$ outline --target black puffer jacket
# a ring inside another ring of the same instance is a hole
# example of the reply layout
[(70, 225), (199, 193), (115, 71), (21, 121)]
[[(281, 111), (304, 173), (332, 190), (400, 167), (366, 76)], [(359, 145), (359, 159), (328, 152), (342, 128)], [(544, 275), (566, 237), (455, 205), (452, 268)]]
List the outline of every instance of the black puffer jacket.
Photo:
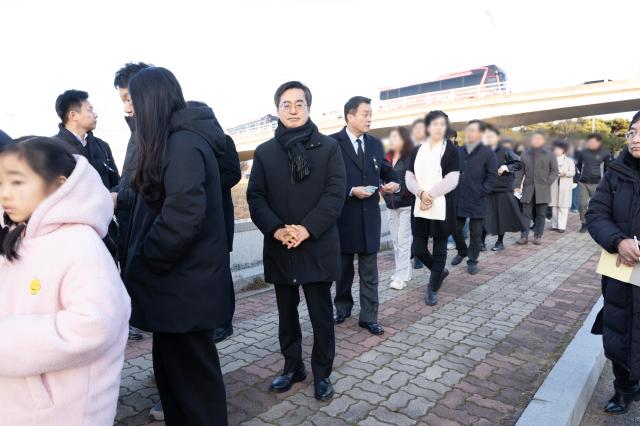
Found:
[[(640, 235), (640, 161), (637, 160), (626, 150), (618, 159), (611, 163), (590, 202), (586, 217), (588, 229), (594, 240), (609, 253), (616, 253), (618, 244), (622, 239)], [(602, 276), (602, 291), (604, 299), (604, 306), (597, 318), (593, 328), (594, 334), (603, 334), (603, 342), (606, 356), (620, 364), (630, 371), (632, 380), (640, 380), (640, 288), (608, 277)]]
[[(409, 207), (414, 205), (415, 199), (414, 195), (406, 188), (405, 176), (410, 159), (411, 153), (410, 153), (403, 158), (400, 158), (393, 167), (394, 170), (398, 176), (399, 182), (401, 188), (399, 192), (391, 194), (384, 193), (383, 198), (388, 209), (396, 209), (404, 207)], [(392, 164), (392, 158), (387, 154), (387, 160)]]
[(139, 193), (134, 207), (128, 246), (128, 259), (124, 276), (124, 281), (132, 300), (131, 324), (144, 330), (157, 332), (178, 333), (211, 330), (230, 322), (234, 309), (233, 290), (223, 206), (220, 170), (218, 160), (224, 154), (225, 136), (210, 108), (184, 108), (174, 113), (171, 120), (171, 131), (166, 147), (163, 174), (164, 197), (159, 208), (149, 205)]

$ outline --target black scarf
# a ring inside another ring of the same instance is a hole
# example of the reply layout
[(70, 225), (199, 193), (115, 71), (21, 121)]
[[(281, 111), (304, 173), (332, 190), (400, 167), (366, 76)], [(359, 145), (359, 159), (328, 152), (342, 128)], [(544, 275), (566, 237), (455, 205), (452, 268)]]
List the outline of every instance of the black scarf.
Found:
[(287, 152), (289, 159), (291, 171), (291, 182), (296, 183), (300, 182), (310, 174), (310, 165), (306, 155), (305, 144), (310, 140), (312, 136), (317, 130), (316, 126), (309, 118), (304, 125), (296, 128), (286, 128), (279, 119), (278, 125), (275, 131), (275, 138)]

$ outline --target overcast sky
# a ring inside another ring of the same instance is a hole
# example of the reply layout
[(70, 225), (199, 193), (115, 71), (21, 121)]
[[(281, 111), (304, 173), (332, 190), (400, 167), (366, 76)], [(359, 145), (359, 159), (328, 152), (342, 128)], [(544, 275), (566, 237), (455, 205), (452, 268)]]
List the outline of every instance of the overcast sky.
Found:
[(315, 95), (311, 114), (340, 109), (348, 97), (358, 94), (378, 98), (378, 88), (428, 80), (439, 75), (495, 63), (507, 72), (513, 91), (579, 84), (587, 80), (609, 78), (617, 80), (640, 77), (640, 52), (637, 44), (640, 25), (640, 0), (578, 1), (543, 0), (531, 1), (468, 0), (414, 1), (331, 0), (175, 1), (118, 0), (69, 2), (18, 0), (0, 0), (0, 127), (15, 137), (26, 134), (54, 134), (58, 120), (53, 107), (56, 96), (69, 87), (87, 91), (100, 116), (95, 134), (109, 141), (120, 163), (128, 137), (117, 94), (112, 85), (114, 72), (126, 61), (144, 61), (171, 69), (181, 82), (186, 98), (209, 102), (225, 128), (275, 112), (272, 96), (279, 83), (296, 78), (308, 84)]

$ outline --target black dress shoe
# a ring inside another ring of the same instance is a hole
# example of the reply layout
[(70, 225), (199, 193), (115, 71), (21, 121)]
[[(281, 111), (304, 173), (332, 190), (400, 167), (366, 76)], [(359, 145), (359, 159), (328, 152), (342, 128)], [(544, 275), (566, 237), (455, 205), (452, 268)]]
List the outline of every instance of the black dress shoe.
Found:
[(453, 266), (455, 266), (460, 264), (466, 256), (461, 256), (458, 254), (452, 259), (451, 264)]
[(467, 268), (468, 272), (470, 275), (474, 275), (478, 273), (479, 272), (479, 268), (477, 263), (470, 263)]
[(621, 393), (616, 391), (613, 397), (609, 401), (606, 406), (604, 410), (605, 413), (616, 415), (623, 414), (627, 412), (632, 402), (635, 401), (640, 400), (640, 387), (637, 387), (635, 392), (627, 393)]
[(302, 369), (295, 372), (285, 373), (275, 378), (270, 386), (270, 391), (278, 393), (286, 392), (291, 389), (294, 383), (301, 382), (306, 379), (306, 371)]
[(351, 313), (344, 314), (340, 313), (336, 313), (334, 317), (334, 320), (335, 324), (341, 324), (345, 322), (345, 320), (351, 316)]
[(430, 286), (432, 285), (428, 285), (427, 289), (427, 293), (425, 299), (425, 304), (429, 306), (433, 306), (437, 304), (438, 302), (438, 297), (437, 292)]
[(582, 224), (581, 229), (580, 227), (579, 233), (586, 233), (587, 231), (587, 226), (586, 224)]
[(500, 242), (496, 242), (496, 243), (492, 249), (490, 250), (497, 252), (497, 251), (501, 251), (505, 250), (505, 248), (504, 244)]
[(380, 335), (384, 334), (384, 329), (380, 324), (376, 323), (368, 323), (360, 321), (359, 326), (366, 329), (372, 334), (376, 335)]
[(424, 267), (423, 263), (421, 262), (419, 258), (415, 257), (413, 259), (413, 269), (420, 269)]
[(326, 378), (315, 382), (314, 386), (315, 388), (315, 398), (320, 401), (326, 401), (332, 398), (334, 394), (334, 390), (329, 378)]
[(227, 327), (220, 327), (214, 330), (213, 335), (214, 344), (215, 343), (217, 344), (223, 341), (229, 337), (233, 334), (233, 327), (234, 326), (230, 325)]
[(433, 287), (433, 291), (435, 292), (439, 291), (442, 286), (442, 285), (445, 280), (449, 275), (449, 271), (446, 269), (444, 269), (441, 275), (439, 280)]

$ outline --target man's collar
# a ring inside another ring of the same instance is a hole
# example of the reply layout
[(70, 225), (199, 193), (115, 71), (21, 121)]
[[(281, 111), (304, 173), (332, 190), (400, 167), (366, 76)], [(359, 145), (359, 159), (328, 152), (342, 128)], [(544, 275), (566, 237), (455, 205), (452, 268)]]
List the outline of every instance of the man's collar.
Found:
[(363, 134), (358, 137), (352, 134), (349, 129), (347, 125), (345, 128), (347, 136), (348, 136), (351, 142), (352, 143), (353, 143), (358, 139), (364, 141), (364, 134)]

